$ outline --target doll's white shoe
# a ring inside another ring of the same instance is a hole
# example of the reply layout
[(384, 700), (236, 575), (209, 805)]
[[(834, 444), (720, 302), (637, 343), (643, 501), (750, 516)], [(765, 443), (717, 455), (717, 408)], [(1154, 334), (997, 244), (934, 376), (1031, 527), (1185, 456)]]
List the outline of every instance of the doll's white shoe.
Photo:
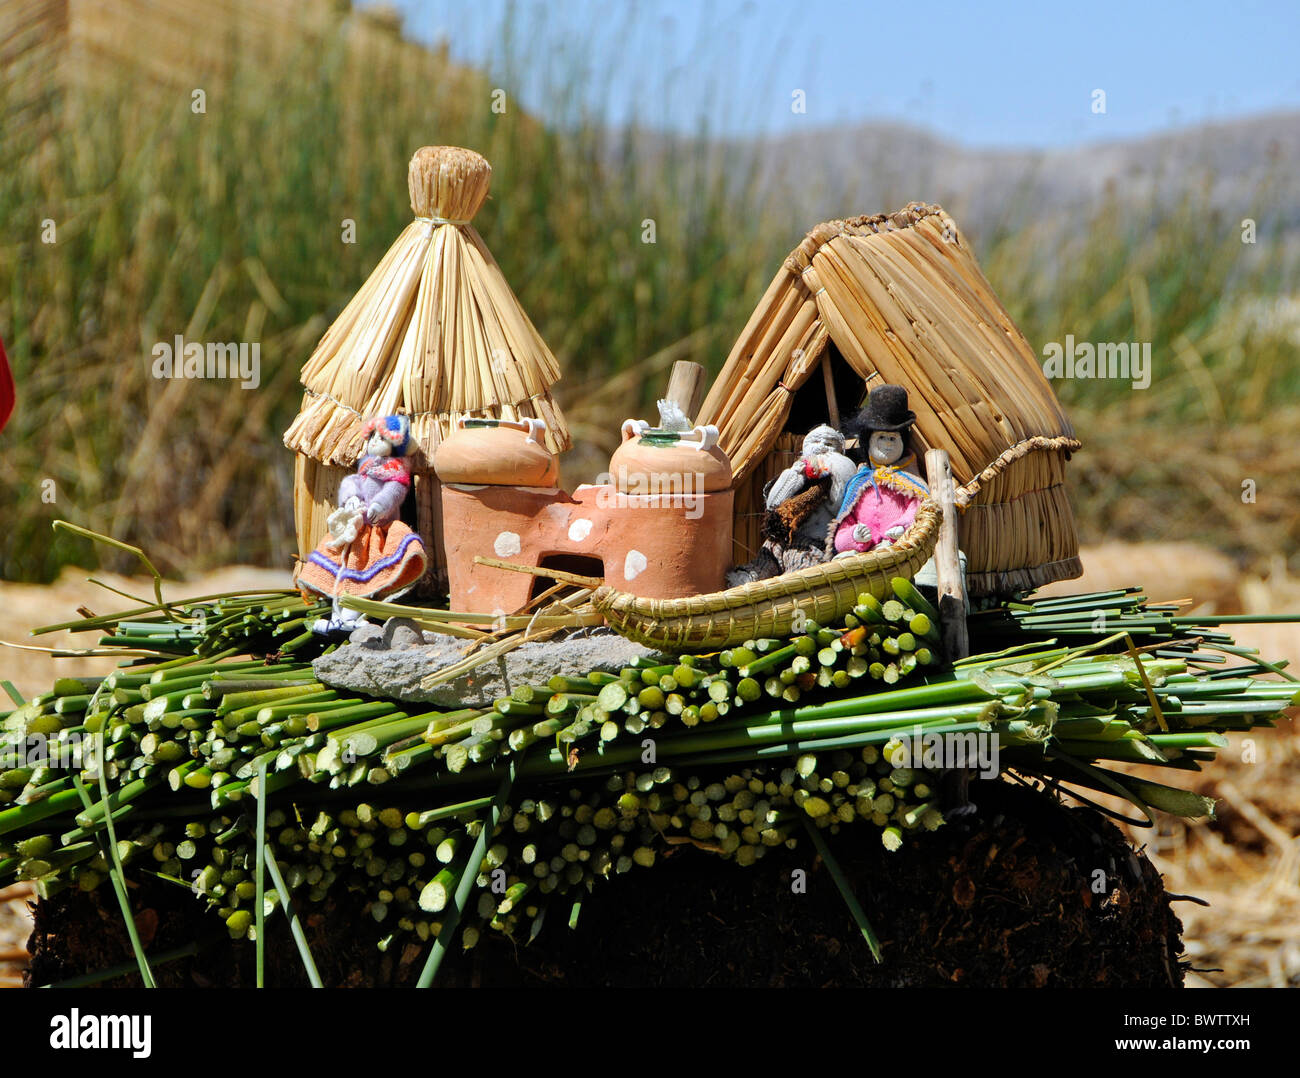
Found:
[(350, 633), (360, 626), (367, 623), (364, 614), (359, 611), (342, 607), (335, 601), (330, 617), (318, 619), (312, 625), (312, 632), (322, 635), (327, 635), (343, 632)]

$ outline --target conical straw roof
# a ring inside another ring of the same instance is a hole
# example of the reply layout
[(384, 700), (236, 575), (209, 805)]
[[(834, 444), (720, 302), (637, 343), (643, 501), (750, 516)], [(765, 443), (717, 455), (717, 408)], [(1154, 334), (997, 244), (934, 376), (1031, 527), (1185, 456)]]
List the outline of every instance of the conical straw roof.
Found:
[(301, 379), (306, 391), (301, 411), (285, 435), (286, 446), (324, 464), (351, 466), (361, 448), (361, 423), (367, 416), (403, 412), (411, 418), (412, 450), (417, 468), (427, 468), (437, 445), (461, 416), (536, 417), (547, 422), (549, 447), (558, 452), (570, 446), (568, 428), (548, 389), (560, 376), (559, 365), (529, 319), (470, 221), (488, 195), (491, 167), (481, 155), (458, 147), (423, 147), (410, 160), (408, 183), (414, 219), (402, 232), (359, 291), (327, 331), (303, 369)]

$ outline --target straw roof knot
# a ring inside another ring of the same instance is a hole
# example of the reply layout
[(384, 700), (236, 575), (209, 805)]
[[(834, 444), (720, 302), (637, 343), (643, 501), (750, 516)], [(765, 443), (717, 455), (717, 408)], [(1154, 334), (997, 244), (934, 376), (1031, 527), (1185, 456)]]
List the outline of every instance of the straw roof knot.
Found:
[(464, 226), (470, 224), (471, 219), (466, 218), (460, 219), (454, 219), (437, 216), (423, 216), (417, 214), (414, 219), (419, 222), (427, 223), (432, 227), (443, 225), (460, 226)]
[(934, 217), (944, 238), (960, 246), (960, 239), (954, 222), (938, 205), (912, 201), (902, 209), (891, 214), (877, 214), (830, 220), (817, 225), (808, 232), (799, 244), (785, 259), (784, 267), (792, 276), (802, 277), (812, 264), (815, 256), (821, 248), (840, 236), (858, 237), (875, 235), (915, 227), (927, 219)]
[(415, 152), (408, 167), (408, 185), (411, 207), (417, 218), (435, 224), (467, 225), (486, 199), (490, 187), (491, 165), (480, 154), (464, 148), (444, 146), (425, 146)]

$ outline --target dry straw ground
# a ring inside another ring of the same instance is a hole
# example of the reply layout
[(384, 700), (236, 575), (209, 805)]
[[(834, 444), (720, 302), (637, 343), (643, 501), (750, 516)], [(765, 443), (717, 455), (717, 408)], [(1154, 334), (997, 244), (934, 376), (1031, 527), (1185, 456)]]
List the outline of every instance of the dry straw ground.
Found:
[[(1186, 983), (1200, 987), (1300, 987), (1300, 788), (1294, 778), (1300, 770), (1300, 730), (1293, 715), (1274, 730), (1230, 735), (1230, 745), (1194, 779), (1193, 789), (1218, 800), (1216, 820), (1191, 822), (1162, 815), (1155, 829), (1127, 828), (1132, 843), (1143, 846), (1173, 894), (1196, 896), (1207, 905), (1181, 900), (1176, 908), (1185, 928), (1186, 951), (1194, 969)], [(1280, 557), (1265, 577), (1238, 574), (1234, 562), (1210, 550), (1185, 543), (1115, 543), (1084, 549), (1085, 578), (1044, 588), (1049, 593), (1122, 587), (1138, 583), (1156, 600), (1189, 599), (1192, 609), (1222, 613), (1290, 613), (1300, 610), (1300, 578), (1288, 574)], [(1285, 659), (1300, 668), (1300, 625), (1234, 625), (1231, 630), (1241, 645), (1255, 648), (1267, 659)]]

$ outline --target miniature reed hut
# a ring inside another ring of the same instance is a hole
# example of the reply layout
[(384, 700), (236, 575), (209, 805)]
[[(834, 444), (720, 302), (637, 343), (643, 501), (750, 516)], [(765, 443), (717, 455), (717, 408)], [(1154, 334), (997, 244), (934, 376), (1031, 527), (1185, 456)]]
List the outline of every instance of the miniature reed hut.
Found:
[(707, 396), (697, 422), (716, 425), (736, 478), (733, 549), (735, 563), (748, 562), (759, 546), (763, 486), (797, 457), (802, 436), (820, 422), (838, 426), (880, 382), (904, 386), (917, 417), (913, 432), (918, 453), (937, 448), (948, 451), (958, 491), (960, 544), (968, 559), (968, 591), (973, 595), (1003, 594), (1081, 575), (1075, 524), (1064, 486), (1064, 464), (1080, 445), (1029, 344), (999, 302), (951, 219), (938, 206), (913, 203), (897, 213), (826, 222), (812, 229), (786, 260), (741, 334)]
[(491, 167), (480, 154), (456, 147), (423, 147), (414, 154), (408, 169), (409, 200), (415, 216), (323, 337), (300, 375), (305, 389), (301, 411), (284, 436), (285, 444), (296, 452), (295, 511), (299, 556), (306, 557), (323, 535), (342, 478), (351, 472), (362, 445), (362, 424), (369, 416), (402, 413), (410, 417), (413, 496), (402, 515), (420, 532), (430, 559), (430, 570), (419, 591), (426, 593), (443, 587), (445, 577), (439, 486), (432, 464), (435, 449), (461, 417), (544, 420), (546, 445), (556, 453), (570, 446), (565, 419), (548, 392), (560, 375), (558, 363), (524, 312), (471, 221), (488, 195)]

